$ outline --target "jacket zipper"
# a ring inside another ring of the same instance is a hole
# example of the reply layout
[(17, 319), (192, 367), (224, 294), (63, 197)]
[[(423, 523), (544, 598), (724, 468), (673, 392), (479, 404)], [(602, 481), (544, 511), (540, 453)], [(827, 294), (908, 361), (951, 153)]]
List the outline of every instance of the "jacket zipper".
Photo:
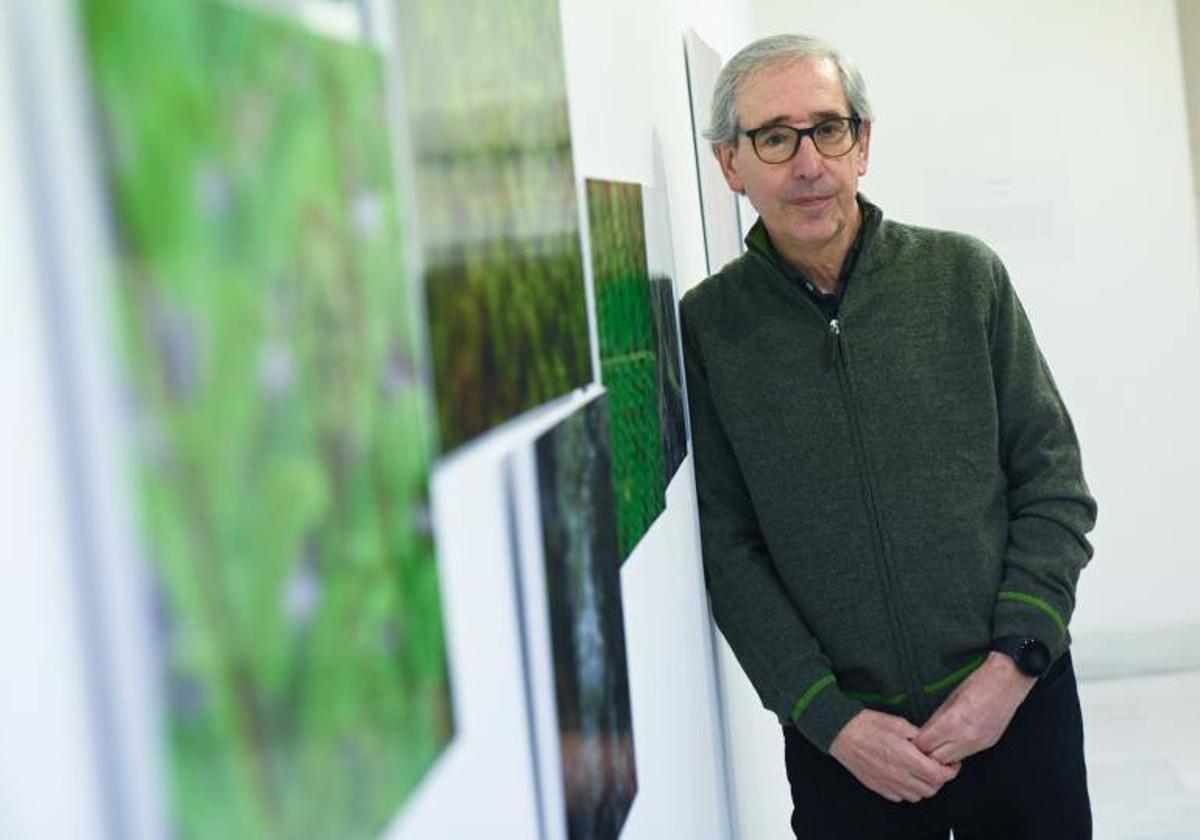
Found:
[(910, 705), (921, 720), (929, 714), (915, 664), (915, 657), (910, 647), (899, 607), (899, 590), (874, 492), (864, 439), (858, 415), (853, 385), (850, 374), (846, 340), (840, 319), (835, 318), (828, 321), (828, 333), (831, 352), (831, 363), (836, 369), (860, 464), (862, 483), (870, 516), (873, 524), (876, 549), (883, 575), (889, 624), (892, 628), (894, 644), (902, 671), (901, 677), (905, 690), (911, 699)]
[(865, 447), (855, 405), (855, 397), (849, 371), (843, 326), (840, 318), (829, 319), (817, 304), (801, 289), (781, 272), (770, 260), (754, 251), (750, 251), (758, 260), (796, 292), (806, 303), (811, 312), (826, 326), (829, 366), (836, 369), (845, 411), (850, 421), (857, 456), (862, 468), (862, 482), (873, 527), (878, 561), (882, 569), (888, 620), (893, 636), (892, 642), (901, 668), (901, 680), (911, 706), (921, 721), (933, 711), (928, 708), (915, 665), (916, 657), (911, 651), (903, 620), (899, 613), (898, 588), (887, 550), (882, 521), (879, 515), (869, 474)]
[(829, 351), (828, 358), (829, 368), (835, 367), (838, 361), (841, 329), (839, 319), (835, 318), (829, 321), (828, 328), (828, 345)]

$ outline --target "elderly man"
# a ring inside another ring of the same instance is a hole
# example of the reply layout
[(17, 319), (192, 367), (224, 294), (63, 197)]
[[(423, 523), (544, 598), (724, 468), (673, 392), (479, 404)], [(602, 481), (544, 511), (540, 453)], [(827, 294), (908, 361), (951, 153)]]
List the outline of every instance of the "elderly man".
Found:
[(722, 70), (714, 93), (710, 139), (730, 188), (747, 196), (761, 217), (746, 237), (747, 252), (684, 296), (682, 314), (706, 576), (715, 618), (766, 707), (783, 721), (796, 837), (865, 840), (872, 838), (980, 838), (1072, 840), (1091, 836), (1078, 697), (1067, 647), (1077, 577), (1093, 552), (1087, 540), (1097, 510), (1084, 481), (1075, 431), (1004, 267), (988, 247), (968, 236), (895, 223), (857, 192), (869, 160), (873, 117), (860, 73), (834, 48), (811, 37), (786, 35), (760, 40), (741, 51)]

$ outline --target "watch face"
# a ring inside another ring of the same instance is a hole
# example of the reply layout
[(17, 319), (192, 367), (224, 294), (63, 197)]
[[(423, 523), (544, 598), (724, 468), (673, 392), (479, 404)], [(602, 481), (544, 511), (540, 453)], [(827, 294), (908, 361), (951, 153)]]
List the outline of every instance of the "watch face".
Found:
[(1050, 664), (1049, 652), (1045, 645), (1034, 639), (1023, 640), (1015, 660), (1020, 670), (1030, 676), (1039, 676), (1045, 672)]

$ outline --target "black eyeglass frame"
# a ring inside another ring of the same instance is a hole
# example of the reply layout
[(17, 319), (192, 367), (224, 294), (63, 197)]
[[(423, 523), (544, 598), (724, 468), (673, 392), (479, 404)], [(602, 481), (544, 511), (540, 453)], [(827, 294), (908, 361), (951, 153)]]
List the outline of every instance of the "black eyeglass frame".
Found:
[[(739, 134), (747, 136), (750, 140), (752, 148), (759, 160), (769, 165), (773, 165), (787, 163), (795, 157), (805, 137), (810, 137), (817, 152), (828, 159), (838, 159), (848, 154), (857, 146), (860, 136), (860, 131), (863, 120), (856, 113), (848, 117), (833, 117), (822, 120), (808, 128), (797, 128), (786, 124), (772, 123), (753, 129), (740, 131)], [(778, 162), (765, 160), (758, 148), (756, 137), (760, 132), (779, 128), (786, 128), (796, 133), (796, 141), (789, 155)], [(818, 129), (832, 122), (847, 123), (853, 139), (850, 145), (845, 151), (835, 155), (830, 155), (821, 150), (815, 135)]]

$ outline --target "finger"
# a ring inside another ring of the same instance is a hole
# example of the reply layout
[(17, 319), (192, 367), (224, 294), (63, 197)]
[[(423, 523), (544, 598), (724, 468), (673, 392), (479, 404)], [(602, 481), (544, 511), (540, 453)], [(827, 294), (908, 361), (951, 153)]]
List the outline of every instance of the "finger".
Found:
[(919, 799), (928, 798), (934, 796), (942, 785), (931, 783), (917, 776), (912, 776), (908, 788), (910, 792), (916, 794)]
[(939, 772), (936, 773), (924, 770), (912, 774), (924, 784), (928, 785), (936, 791), (953, 778), (953, 775), (949, 775)]
[[(933, 756), (923, 754), (918, 750), (914, 750), (915, 754), (911, 755), (910, 772), (930, 784), (940, 786), (957, 775), (957, 770), (953, 770), (946, 766), (949, 762), (943, 762)], [(946, 749), (954, 749), (954, 743), (946, 745)]]
[(943, 765), (939, 766), (938, 786), (944, 785), (956, 778), (959, 774), (960, 764)]
[(925, 755), (930, 755), (939, 748), (947, 744), (952, 742), (952, 735), (948, 732), (937, 732), (919, 737), (912, 741), (913, 745)]
[(966, 757), (967, 751), (965, 746), (959, 742), (948, 742), (941, 745), (931, 752), (927, 757), (934, 760), (944, 766), (954, 764), (960, 763), (962, 759)]
[(926, 723), (924, 727), (919, 730), (915, 738), (910, 740), (923, 752), (928, 753), (935, 749), (950, 738), (949, 727), (942, 716), (936, 716)]
[(902, 789), (902, 797), (904, 801), (911, 803), (916, 803), (931, 797), (936, 794), (937, 788), (914, 781), (906, 785)]
[(965, 740), (965, 736), (969, 734), (961, 720), (956, 715), (947, 715), (938, 720), (929, 722), (913, 743), (927, 755), (931, 756), (940, 749), (949, 744), (959, 743)]

